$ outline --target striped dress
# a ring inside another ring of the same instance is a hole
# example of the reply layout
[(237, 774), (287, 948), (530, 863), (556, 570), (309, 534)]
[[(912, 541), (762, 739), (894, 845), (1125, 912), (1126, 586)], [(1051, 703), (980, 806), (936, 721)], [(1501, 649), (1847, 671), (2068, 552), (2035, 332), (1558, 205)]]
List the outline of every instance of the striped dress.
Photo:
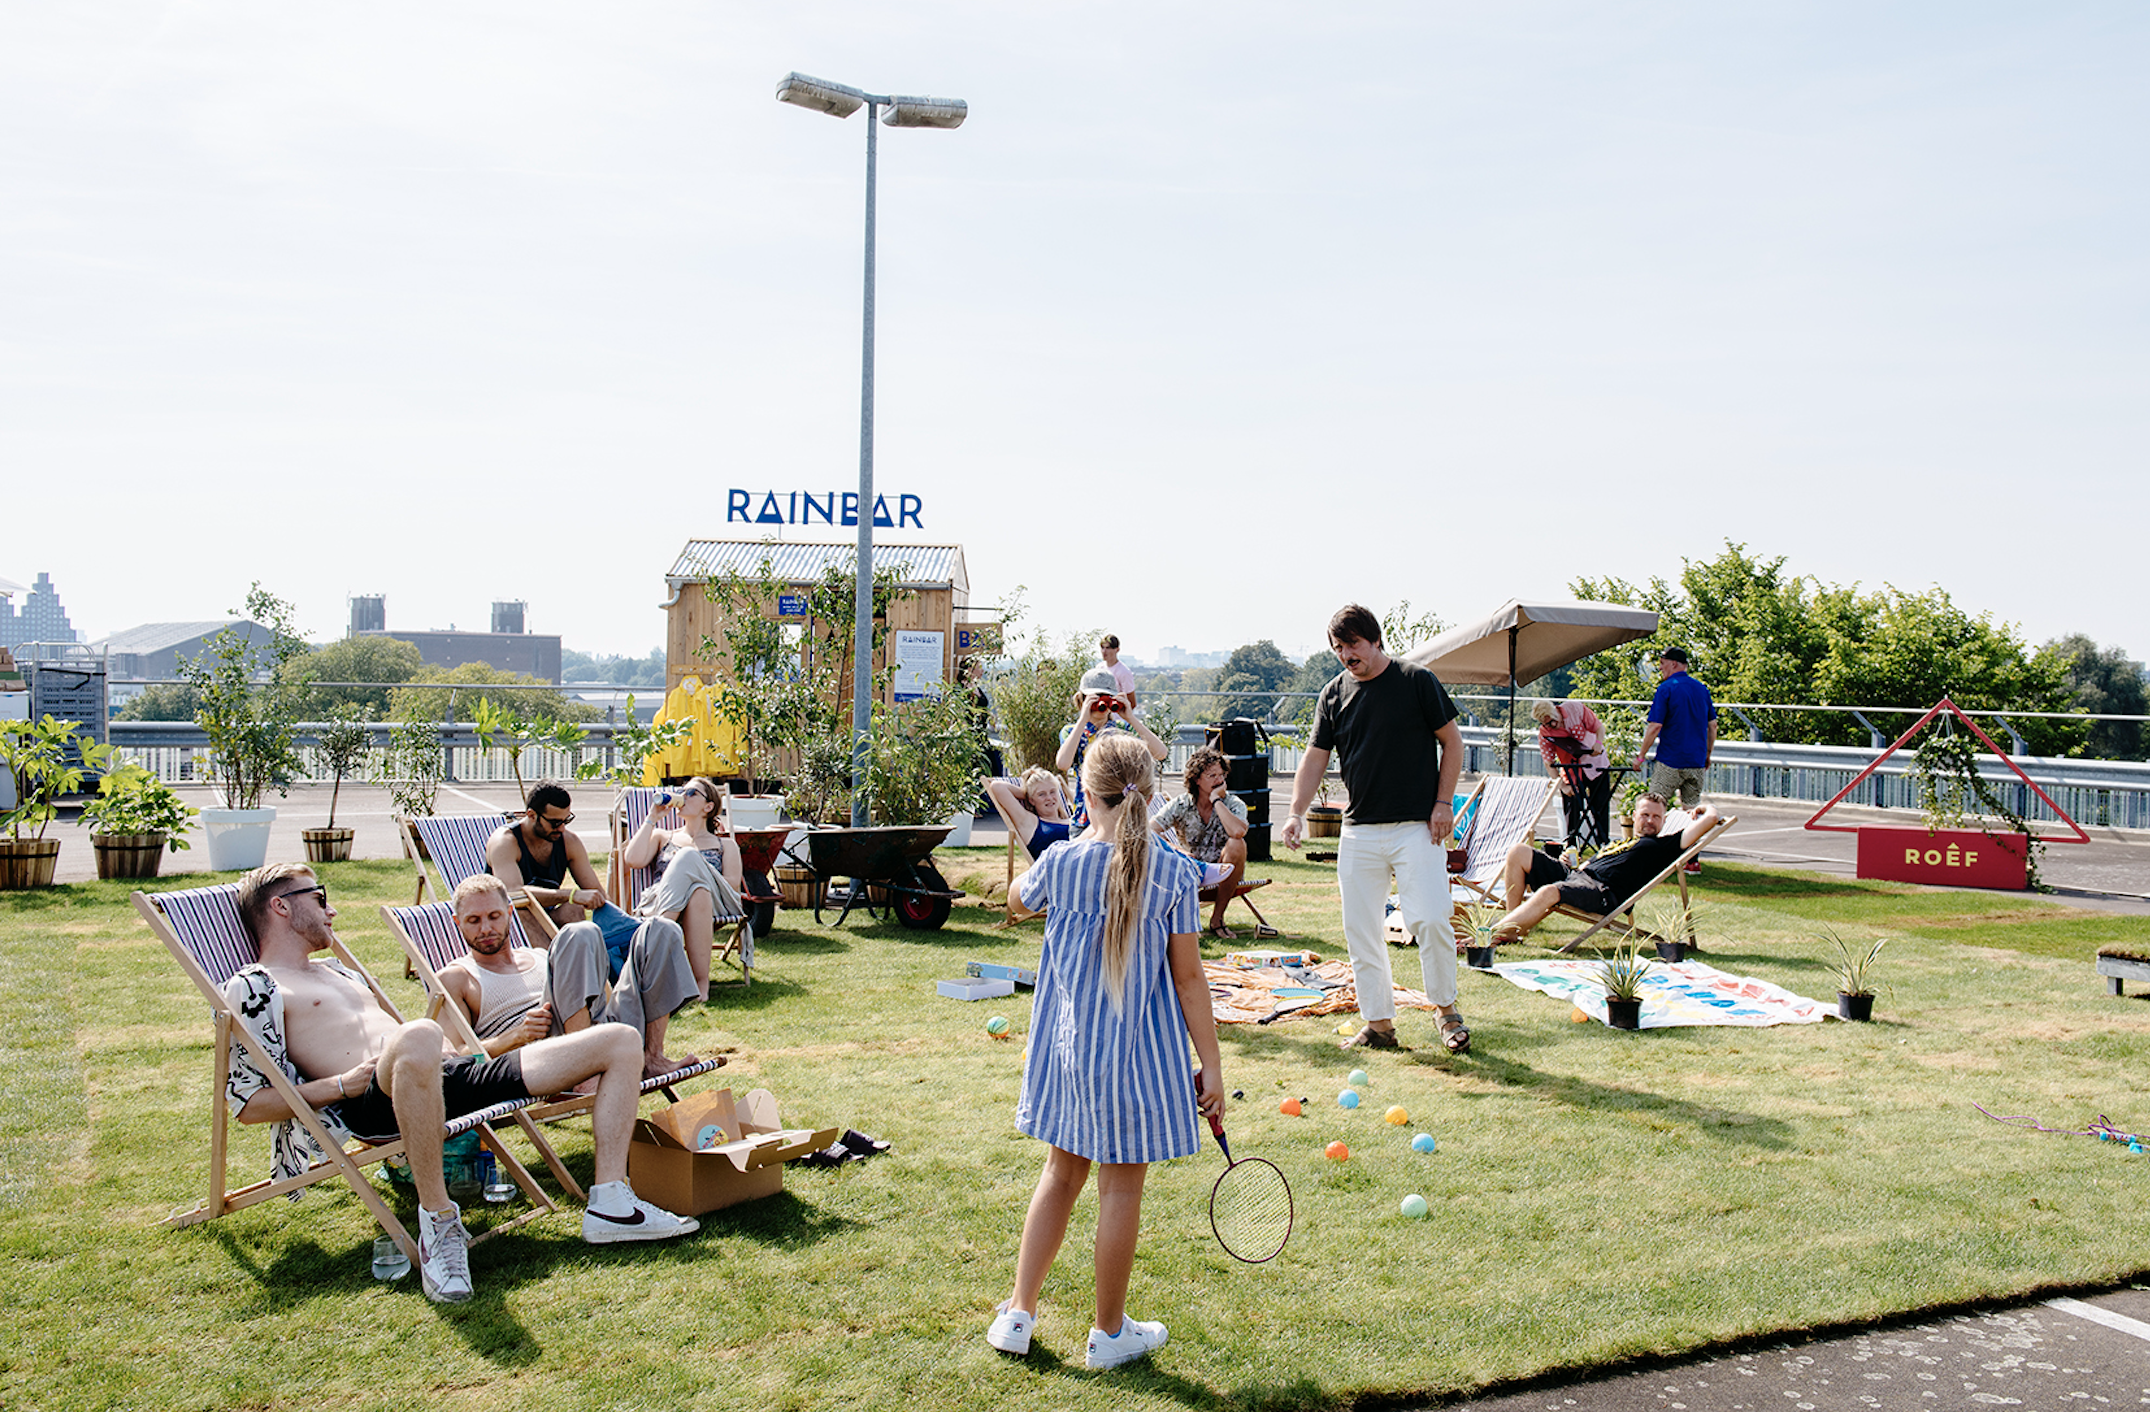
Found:
[(1016, 1121), (1019, 1130), (1075, 1155), (1106, 1163), (1144, 1163), (1191, 1155), (1199, 1149), (1189, 1034), (1169, 973), (1168, 936), (1199, 931), (1199, 865), (1171, 848), (1151, 843), (1150, 887), (1140, 911), (1121, 1009), (1116, 1013), (1102, 985), (1102, 946), (1111, 844), (1092, 840), (1056, 844), (1034, 865), (1021, 890), (1025, 904), (1048, 912), (1034, 1001), (1032, 1030)]

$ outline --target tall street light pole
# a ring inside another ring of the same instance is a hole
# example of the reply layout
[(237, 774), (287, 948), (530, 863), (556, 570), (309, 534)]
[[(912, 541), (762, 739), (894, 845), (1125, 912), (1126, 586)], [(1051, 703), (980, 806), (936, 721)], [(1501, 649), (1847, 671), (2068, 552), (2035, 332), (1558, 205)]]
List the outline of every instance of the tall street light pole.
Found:
[(862, 399), (857, 507), (857, 561), (855, 575), (853, 742), (851, 767), (852, 827), (865, 827), (868, 822), (864, 784), (871, 717), (873, 586), (872, 532), (874, 512), (873, 461), (877, 119), (892, 127), (957, 128), (967, 117), (967, 103), (958, 99), (875, 94), (793, 72), (778, 85), (777, 99), (843, 119), (864, 106), (868, 109), (864, 257), (864, 305), (862, 347)]

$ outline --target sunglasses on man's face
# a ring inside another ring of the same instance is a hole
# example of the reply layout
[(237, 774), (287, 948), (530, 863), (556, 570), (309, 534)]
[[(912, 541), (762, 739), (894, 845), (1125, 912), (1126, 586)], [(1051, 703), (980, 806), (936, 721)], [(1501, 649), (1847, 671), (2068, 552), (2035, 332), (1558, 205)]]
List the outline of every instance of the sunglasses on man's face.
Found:
[(557, 818), (538, 815), (538, 822), (542, 825), (556, 831), (564, 829), (568, 824), (572, 823), (576, 816), (572, 812)]
[(282, 899), (289, 899), (311, 894), (317, 898), (321, 906), (325, 909), (328, 903), (325, 885), (316, 885), (311, 887), (297, 888), (274, 896), (271, 900)]

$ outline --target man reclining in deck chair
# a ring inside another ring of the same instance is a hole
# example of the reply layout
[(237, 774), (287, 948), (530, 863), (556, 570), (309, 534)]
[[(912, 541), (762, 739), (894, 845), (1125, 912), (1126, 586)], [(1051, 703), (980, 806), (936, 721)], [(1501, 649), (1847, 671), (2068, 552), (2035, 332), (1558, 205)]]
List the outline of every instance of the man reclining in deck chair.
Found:
[(1497, 923), (1492, 934), (1495, 943), (1519, 940), (1561, 904), (1599, 916), (1612, 914), (1687, 849), (1700, 843), (1720, 817), (1710, 805), (1700, 806), (1682, 833), (1669, 837), (1660, 836), (1666, 817), (1666, 801), (1652, 793), (1639, 798), (1633, 816), (1636, 838), (1610, 844), (1579, 869), (1572, 869), (1524, 841), (1512, 846), (1505, 864), (1503, 898), (1526, 897)]
[[(584, 1217), (583, 1238), (590, 1243), (662, 1239), (694, 1232), (699, 1224), (636, 1199), (626, 1179), (627, 1149), (638, 1107), (643, 1045), (630, 1026), (604, 1023), (570, 1035), (539, 1040), (497, 1057), (456, 1054), (435, 1021), (400, 1023), (378, 1003), (363, 978), (331, 959), (314, 959), (332, 943), (335, 912), (310, 868), (289, 862), (257, 869), (239, 883), (238, 908), (262, 959), (237, 971), (225, 989), (231, 1009), (276, 1053), (304, 1101), (319, 1108), (332, 1136), (386, 1142), (402, 1132), (421, 1209), (418, 1232), (423, 1290), (435, 1301), (458, 1302), (471, 1298), (466, 1232), (446, 1189), (441, 1156), (443, 1123), (511, 1099), (560, 1092), (594, 1077), (598, 1082), (593, 1116), (596, 1176)], [(227, 1100), (242, 1123), (290, 1122), (295, 1115), (240, 1045), (234, 1045)]]
[(478, 874), (458, 885), (453, 902), (455, 920), (468, 952), (440, 971), (440, 982), (449, 999), (463, 1011), (490, 1056), (498, 1057), (537, 1040), (584, 1031), (594, 1023), (623, 1022), (636, 1030), (644, 1042), (643, 1078), (654, 1078), (699, 1061), (694, 1056), (667, 1058), (662, 1047), (670, 1017), (700, 994), (681, 941), (679, 925), (658, 916), (638, 927), (617, 979), (608, 982), (609, 957), (601, 931), (587, 922), (569, 925), (546, 947), (511, 947), (513, 907), (504, 884), (490, 874)]

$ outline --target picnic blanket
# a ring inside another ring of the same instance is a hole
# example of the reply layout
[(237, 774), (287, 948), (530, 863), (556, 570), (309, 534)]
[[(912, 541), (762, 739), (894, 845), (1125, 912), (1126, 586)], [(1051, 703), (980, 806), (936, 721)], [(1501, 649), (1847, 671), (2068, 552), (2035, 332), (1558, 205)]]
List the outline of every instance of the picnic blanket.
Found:
[[(1245, 966), (1223, 961), (1204, 961), (1204, 970), (1211, 992), (1215, 1017), (1219, 1024), (1271, 1023), (1290, 1016), (1319, 1016), (1358, 1012), (1357, 994), (1349, 962), (1338, 961), (1303, 967)], [(1397, 1008), (1433, 1009), (1423, 992), (1395, 985), (1393, 993)]]
[[(1762, 981), (1721, 972), (1703, 963), (1691, 960), (1675, 964), (1655, 963), (1642, 979), (1640, 1028), (1713, 1025), (1758, 1027), (1818, 1023), (1835, 1012), (1833, 1008)], [(1495, 964), (1493, 972), (1515, 985), (1565, 1000), (1599, 1022), (1609, 1023), (1597, 962), (1579, 959), (1549, 959)]]

